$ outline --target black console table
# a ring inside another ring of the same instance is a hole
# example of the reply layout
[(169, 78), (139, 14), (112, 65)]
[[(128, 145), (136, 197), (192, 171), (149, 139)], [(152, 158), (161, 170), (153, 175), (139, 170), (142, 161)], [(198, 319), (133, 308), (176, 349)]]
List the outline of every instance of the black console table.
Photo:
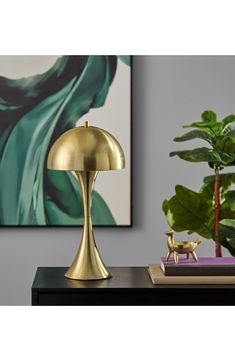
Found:
[(147, 267), (110, 267), (113, 277), (110, 279), (98, 281), (78, 281), (65, 278), (64, 274), (67, 268), (61, 267), (38, 267), (32, 287), (32, 305), (235, 305), (235, 286), (224, 285), (202, 286), (197, 285), (163, 286), (154, 286), (151, 281), (147, 271)]

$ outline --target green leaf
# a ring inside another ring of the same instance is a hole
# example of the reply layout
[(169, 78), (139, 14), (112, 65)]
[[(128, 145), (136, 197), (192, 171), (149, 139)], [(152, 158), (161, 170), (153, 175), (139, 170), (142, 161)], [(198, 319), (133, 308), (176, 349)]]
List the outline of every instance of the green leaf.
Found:
[(232, 211), (235, 211), (235, 192), (234, 190), (232, 191), (228, 191), (225, 196), (226, 201), (228, 204), (228, 205)]
[(201, 129), (206, 132), (213, 137), (216, 136), (223, 135), (223, 127), (222, 129), (223, 124), (220, 122), (215, 121), (217, 122), (210, 121), (212, 122), (207, 121), (203, 121), (201, 122), (195, 122), (189, 125), (186, 125), (182, 127), (185, 128), (191, 127)]
[(230, 115), (226, 117), (222, 120), (222, 126), (223, 132), (231, 123), (235, 122), (235, 115), (231, 114), (233, 115)]
[(220, 244), (228, 250), (232, 256), (235, 256), (235, 238), (226, 239), (226, 238), (222, 236), (219, 240)]
[[(235, 184), (235, 174), (233, 173), (221, 173), (220, 176), (221, 181), (221, 185), (223, 192), (225, 192), (229, 190), (232, 184)], [(212, 189), (214, 186), (215, 179), (215, 175), (210, 175), (212, 176), (206, 176), (203, 180), (204, 184), (211, 184)]]
[[(230, 185), (235, 184), (235, 173), (222, 173), (220, 174), (222, 185), (223, 186), (232, 186)], [(204, 177), (203, 182), (206, 183), (214, 183), (215, 179), (215, 175), (212, 175)]]
[(189, 132), (188, 132), (183, 135), (179, 137), (174, 138), (175, 143), (176, 142), (179, 142), (186, 141), (194, 139), (202, 139), (210, 143), (210, 144), (212, 143), (212, 139), (210, 135), (206, 132), (201, 130), (193, 130)]
[(201, 116), (201, 117), (204, 122), (213, 123), (217, 122), (217, 117), (216, 113), (211, 110), (207, 110), (203, 112)]
[(235, 136), (228, 135), (225, 135), (216, 137), (215, 138), (213, 142), (213, 148), (216, 150), (224, 152), (233, 156), (234, 156), (235, 152)]
[(230, 154), (234, 156), (235, 152), (235, 137), (227, 136), (226, 139), (226, 141), (224, 145), (223, 152), (228, 153), (226, 154)]
[(215, 136), (219, 136), (223, 135), (222, 123), (220, 122), (216, 122), (218, 123), (214, 123), (212, 126), (212, 130)]
[(162, 206), (168, 222), (171, 228), (177, 232), (186, 231), (195, 232), (202, 236), (206, 238), (212, 238), (213, 231), (209, 228), (208, 223), (210, 218), (211, 206), (211, 200), (204, 195), (200, 194), (178, 184), (175, 188), (176, 194), (169, 200), (165, 200)]
[(224, 219), (218, 223), (220, 223), (220, 231), (223, 237), (223, 239), (221, 243), (225, 248), (227, 248), (232, 255), (235, 256), (235, 219)]
[(226, 130), (226, 134), (225, 132), (226, 136), (230, 136), (234, 137), (235, 135), (235, 129), (233, 129), (227, 128)]
[(183, 128), (195, 128), (202, 129), (211, 136), (214, 136), (215, 134), (213, 130), (210, 125), (211, 124), (209, 124), (205, 122), (195, 122), (189, 125), (184, 125)]
[(234, 249), (233, 257), (235, 254), (235, 238), (232, 238), (228, 240), (229, 245)]
[(220, 165), (226, 165), (232, 162), (235, 158), (235, 154), (231, 155), (224, 152), (218, 151), (204, 147), (200, 148), (198, 148), (190, 150), (176, 151), (170, 153), (170, 157), (177, 155), (180, 158), (187, 161), (194, 162), (211, 162)]
[[(229, 192), (232, 185), (233, 184), (235, 183), (235, 177), (234, 173), (222, 173), (220, 174), (221, 184), (221, 198), (222, 202), (225, 198), (225, 195)], [(203, 179), (204, 185), (202, 186), (200, 191), (201, 191), (205, 188), (211, 189), (210, 190), (212, 196), (213, 198), (214, 190), (215, 177), (214, 175), (212, 176), (208, 176)]]
[(209, 199), (213, 199), (214, 195), (214, 182), (204, 182), (204, 183), (201, 187), (199, 191), (202, 195), (204, 195)]
[(220, 210), (220, 220), (222, 221), (224, 219), (235, 219), (235, 211), (231, 209), (229, 205), (226, 201), (227, 200), (224, 200), (221, 205)]
[(224, 219), (219, 222), (220, 224), (220, 229), (223, 233), (225, 237), (230, 238), (235, 238), (235, 219)]
[[(235, 214), (234, 210), (230, 208), (228, 203), (226, 199), (227, 194), (230, 193), (230, 189), (235, 180), (234, 177), (234, 173), (226, 173), (224, 174), (220, 174), (221, 184), (221, 188), (220, 192), (221, 196), (221, 204), (220, 215), (221, 219), (228, 218), (234, 218), (235, 220)], [(209, 177), (205, 177), (203, 181), (204, 183), (200, 190), (200, 193), (207, 195), (208, 198), (214, 199), (214, 190), (215, 176), (207, 176)], [(214, 211), (213, 208), (212, 206), (212, 211)]]

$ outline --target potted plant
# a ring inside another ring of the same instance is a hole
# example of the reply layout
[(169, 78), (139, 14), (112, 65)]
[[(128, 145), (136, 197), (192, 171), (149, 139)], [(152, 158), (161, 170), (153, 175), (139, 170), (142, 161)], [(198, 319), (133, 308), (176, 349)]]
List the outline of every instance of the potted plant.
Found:
[(194, 162), (206, 162), (213, 171), (215, 175), (205, 177), (202, 185), (198, 192), (192, 190), (178, 184), (175, 188), (176, 193), (171, 199), (163, 201), (163, 210), (166, 216), (168, 223), (173, 230), (178, 231), (188, 231), (188, 235), (194, 232), (206, 238), (215, 240), (215, 254), (217, 258), (222, 256), (222, 246), (227, 248), (231, 254), (235, 256), (235, 191), (231, 189), (235, 181), (235, 173), (222, 173), (221, 171), (230, 166), (235, 165), (235, 131), (231, 126), (235, 119), (235, 115), (230, 115), (219, 121), (216, 114), (211, 110), (205, 110), (201, 116), (201, 121), (184, 126), (184, 128), (192, 128), (194, 129), (173, 140), (177, 142), (188, 141), (195, 139), (200, 139), (206, 142), (209, 146), (186, 150), (182, 150), (171, 152), (170, 156), (177, 156), (185, 161)]

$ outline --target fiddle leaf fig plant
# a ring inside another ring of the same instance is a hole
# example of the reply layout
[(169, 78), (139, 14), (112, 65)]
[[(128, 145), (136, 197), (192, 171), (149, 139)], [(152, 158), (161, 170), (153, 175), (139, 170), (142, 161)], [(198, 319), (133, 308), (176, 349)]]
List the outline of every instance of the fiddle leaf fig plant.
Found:
[(165, 200), (163, 203), (163, 209), (167, 217), (168, 222), (173, 229), (178, 232), (182, 231), (186, 231), (195, 232), (202, 236), (206, 238), (211, 238), (211, 230), (209, 226), (211, 213), (211, 198), (207, 194), (203, 194), (199, 192), (195, 192), (181, 185), (177, 185), (175, 188), (175, 195), (169, 200)]
[(230, 188), (235, 182), (235, 175), (232, 173), (224, 174), (220, 171), (229, 166), (235, 165), (235, 131), (230, 125), (235, 122), (235, 115), (230, 115), (219, 121), (215, 112), (211, 110), (205, 110), (201, 116), (201, 121), (184, 126), (184, 128), (196, 128), (179, 137), (173, 138), (175, 142), (189, 141), (194, 139), (198, 139), (207, 142), (208, 146), (191, 149), (175, 151), (170, 153), (170, 157), (177, 156), (185, 161), (194, 162), (206, 162), (210, 168), (214, 170), (214, 175), (206, 177), (200, 190), (196, 192), (180, 185), (175, 186), (175, 194), (171, 199), (163, 201), (163, 210), (172, 229), (176, 231), (188, 231), (189, 234), (195, 232), (206, 238), (214, 240), (216, 244), (215, 253), (218, 258), (222, 256), (222, 246), (226, 247), (231, 254), (235, 256), (235, 191)]

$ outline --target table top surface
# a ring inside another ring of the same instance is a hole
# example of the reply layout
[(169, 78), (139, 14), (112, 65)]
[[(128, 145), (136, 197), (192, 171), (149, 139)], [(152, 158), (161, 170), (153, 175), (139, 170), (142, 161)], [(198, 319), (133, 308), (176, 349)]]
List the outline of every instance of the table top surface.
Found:
[(56, 288), (60, 289), (83, 288), (146, 288), (153, 288), (155, 287), (152, 283), (148, 274), (147, 267), (109, 267), (112, 277), (108, 279), (103, 280), (87, 281), (82, 281), (69, 279), (63, 276), (68, 268), (64, 267), (38, 267), (33, 284), (32, 289), (39, 289)]
[(109, 267), (113, 277), (105, 280), (87, 281), (72, 280), (64, 277), (64, 275), (68, 268), (66, 267), (38, 267), (32, 287), (33, 290), (60, 289), (129, 289), (148, 289), (171, 288), (195, 288), (193, 289), (210, 288), (216, 289), (223, 288), (235, 289), (235, 285), (166, 285), (156, 286), (152, 284), (150, 277), (148, 273), (147, 267)]

